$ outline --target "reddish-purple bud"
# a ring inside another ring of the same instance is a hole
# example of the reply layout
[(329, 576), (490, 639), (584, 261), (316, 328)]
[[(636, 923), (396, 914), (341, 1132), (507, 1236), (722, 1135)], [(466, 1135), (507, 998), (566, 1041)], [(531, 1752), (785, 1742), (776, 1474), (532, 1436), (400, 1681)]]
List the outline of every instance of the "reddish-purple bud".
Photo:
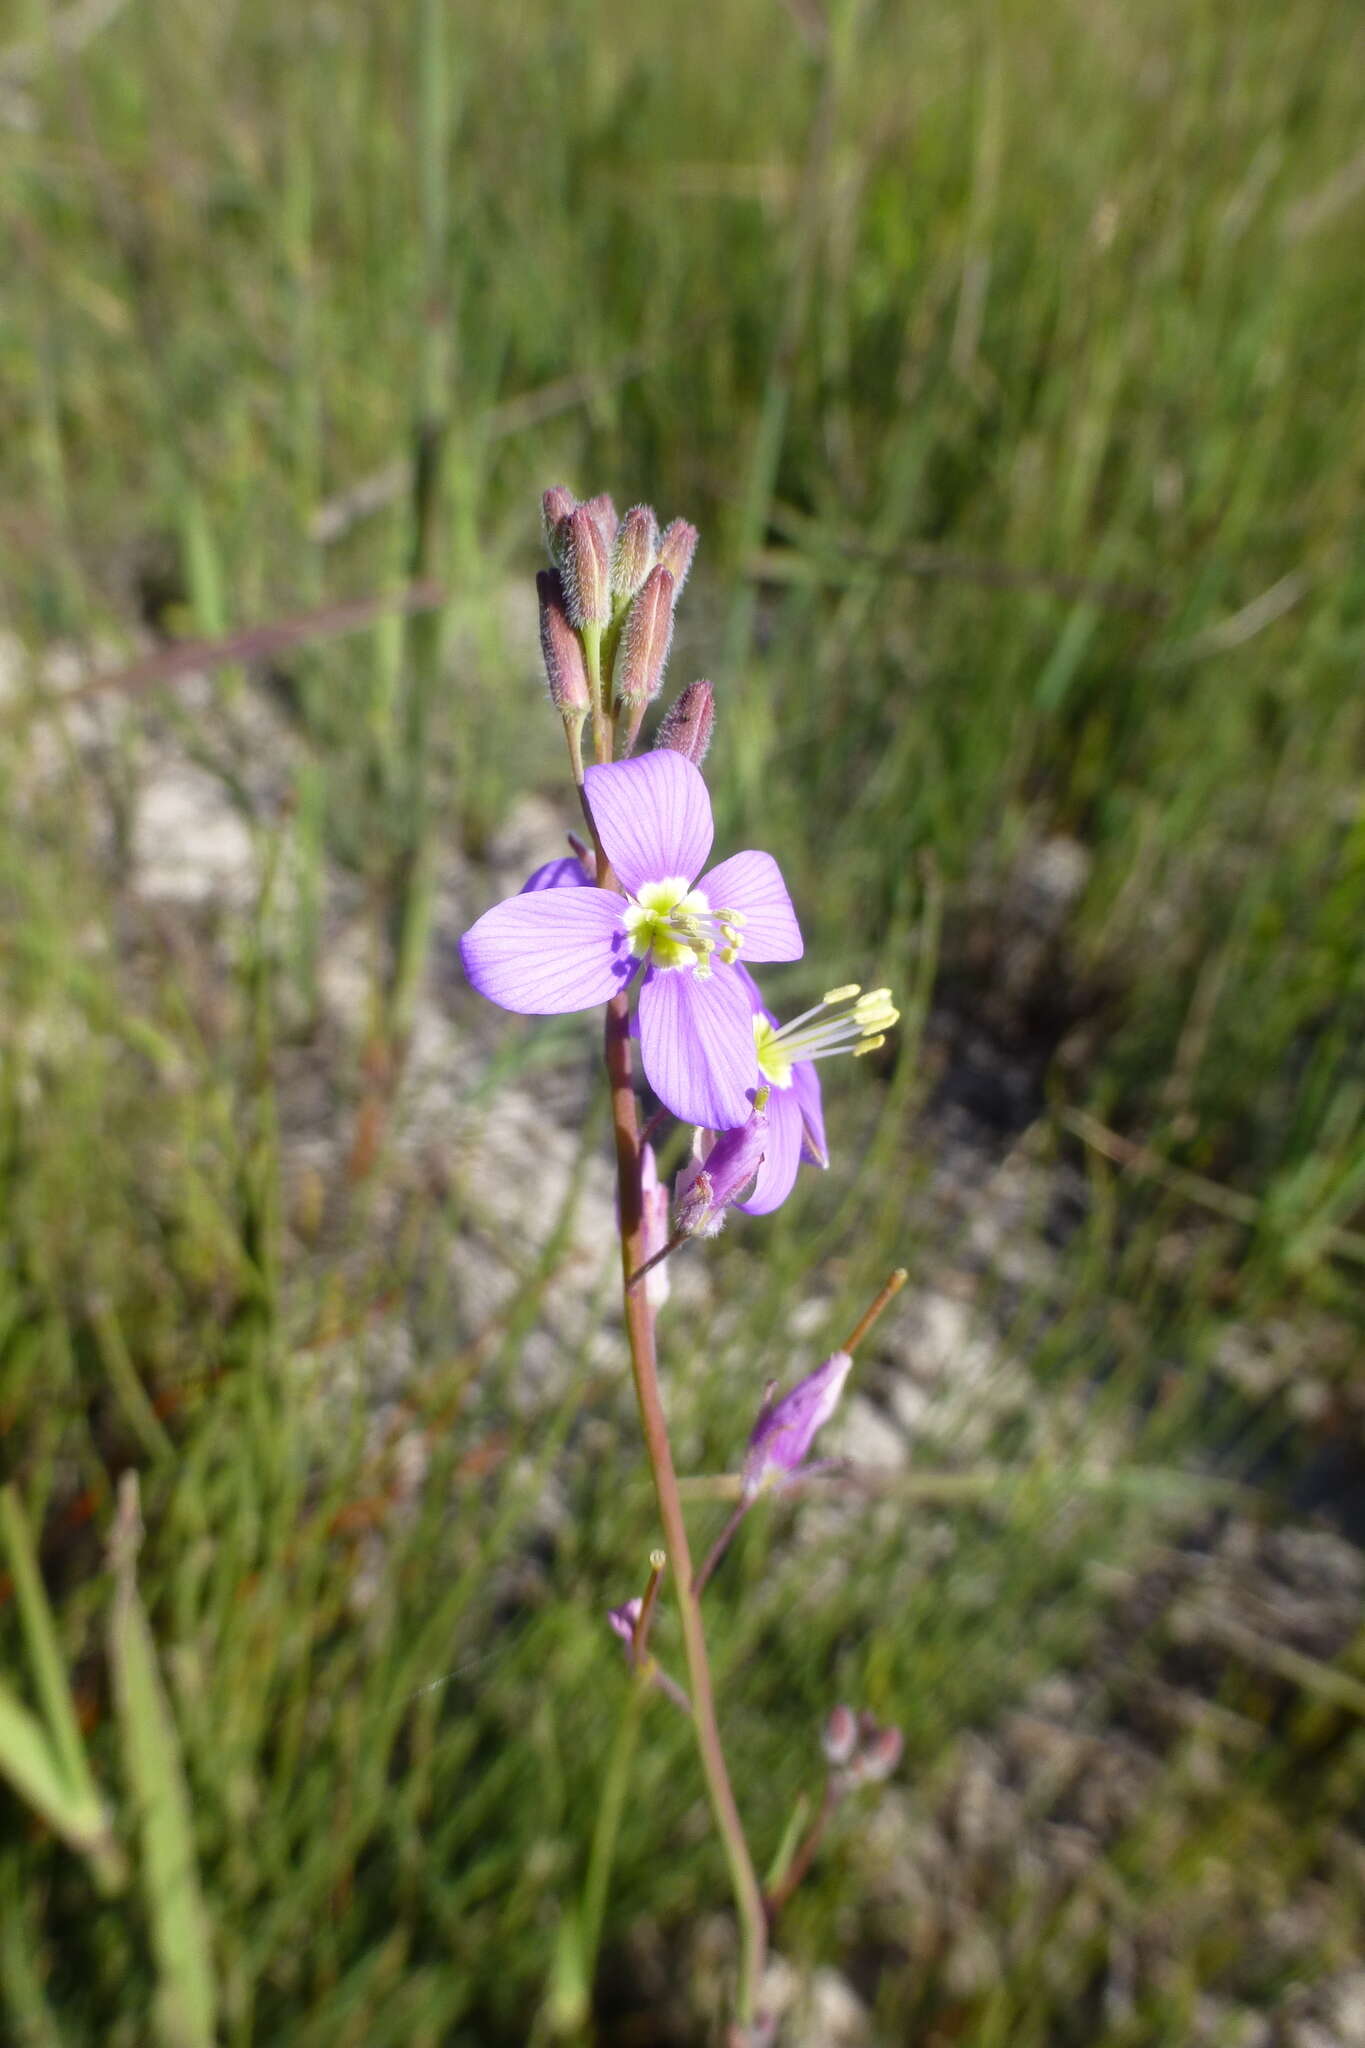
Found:
[(560, 565), (565, 602), (569, 619), (575, 627), (603, 626), (610, 620), (611, 610), (608, 574), (609, 563), (608, 546), (587, 505), (575, 506), (562, 529), (562, 555)]
[(608, 550), (613, 546), (618, 527), (618, 516), (611, 496), (606, 493), (601, 493), (584, 502), (585, 506), (596, 524)]
[(666, 529), (659, 544), (658, 558), (674, 578), (675, 595), (680, 595), (688, 576), (699, 537), (697, 529), (685, 520), (675, 519)]
[(899, 1765), (904, 1751), (904, 1736), (897, 1726), (887, 1726), (881, 1730), (864, 1745), (854, 1766), (854, 1774), (860, 1783), (879, 1783), (890, 1777)]
[(539, 571), (536, 579), (539, 607), (540, 640), (551, 700), (564, 717), (585, 716), (590, 706), (588, 679), (582, 644), (569, 619), (559, 571)]
[(551, 560), (558, 566), (561, 562), (564, 523), (573, 511), (577, 502), (566, 486), (556, 485), (547, 490), (542, 496), (542, 515), (545, 544)]
[(657, 560), (659, 533), (656, 516), (651, 507), (641, 504), (631, 508), (620, 522), (613, 544), (610, 579), (613, 598), (619, 603), (636, 595)]
[(852, 1709), (840, 1703), (831, 1712), (822, 1731), (821, 1744), (826, 1758), (831, 1765), (838, 1767), (848, 1764), (858, 1744), (858, 1723)]
[(660, 690), (673, 632), (674, 583), (670, 572), (659, 565), (649, 572), (627, 615), (616, 672), (617, 696), (621, 705), (635, 709), (649, 703)]
[(834, 1413), (853, 1361), (847, 1352), (836, 1352), (776, 1403), (765, 1403), (754, 1426), (743, 1469), (742, 1483), (745, 1497), (752, 1499), (769, 1486), (782, 1483), (805, 1461), (818, 1430)]
[(655, 742), (655, 749), (680, 751), (695, 766), (700, 767), (707, 753), (713, 733), (715, 716), (714, 691), (710, 681), (702, 679), (687, 685), (668, 710), (660, 724)]
[(744, 1195), (757, 1174), (768, 1144), (767, 1089), (762, 1089), (747, 1123), (717, 1136), (701, 1160), (692, 1160), (677, 1180), (678, 1205), (675, 1221), (677, 1230), (686, 1235), (713, 1236), (723, 1222), (725, 1209)]

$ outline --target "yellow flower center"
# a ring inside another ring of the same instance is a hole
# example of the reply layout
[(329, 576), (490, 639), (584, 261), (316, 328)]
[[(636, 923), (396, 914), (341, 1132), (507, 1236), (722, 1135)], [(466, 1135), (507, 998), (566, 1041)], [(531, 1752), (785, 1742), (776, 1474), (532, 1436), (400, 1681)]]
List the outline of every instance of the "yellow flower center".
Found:
[(623, 922), (632, 955), (662, 969), (690, 968), (703, 977), (710, 973), (713, 953), (728, 965), (736, 958), (741, 941), (738, 926), (743, 922), (737, 913), (721, 908), (713, 909), (703, 892), (691, 887), (686, 877), (672, 877), (643, 885), (624, 913)]

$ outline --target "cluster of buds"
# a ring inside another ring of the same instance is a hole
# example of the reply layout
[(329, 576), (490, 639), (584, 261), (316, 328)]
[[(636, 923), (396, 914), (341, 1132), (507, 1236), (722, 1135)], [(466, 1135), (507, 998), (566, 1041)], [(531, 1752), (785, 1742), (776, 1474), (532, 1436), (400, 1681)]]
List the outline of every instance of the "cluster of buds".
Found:
[[(581, 780), (581, 730), (589, 714), (600, 724), (614, 720), (622, 735), (621, 755), (628, 755), (636, 743), (647, 706), (659, 695), (671, 645), (675, 603), (687, 578), (698, 539), (696, 528), (677, 518), (661, 534), (653, 508), (637, 504), (619, 518), (607, 493), (579, 503), (563, 485), (549, 489), (541, 499), (545, 541), (553, 568), (537, 577), (541, 639), (551, 699), (563, 718), (576, 773)], [(715, 707), (710, 683), (700, 682), (685, 690), (661, 727), (658, 745), (682, 752), (698, 766), (709, 742)]]
[(882, 1725), (867, 1711), (858, 1714), (842, 1703), (832, 1710), (822, 1731), (821, 1746), (830, 1770), (831, 1789), (838, 1795), (861, 1786), (883, 1782), (894, 1773), (904, 1752), (903, 1732), (893, 1724)]

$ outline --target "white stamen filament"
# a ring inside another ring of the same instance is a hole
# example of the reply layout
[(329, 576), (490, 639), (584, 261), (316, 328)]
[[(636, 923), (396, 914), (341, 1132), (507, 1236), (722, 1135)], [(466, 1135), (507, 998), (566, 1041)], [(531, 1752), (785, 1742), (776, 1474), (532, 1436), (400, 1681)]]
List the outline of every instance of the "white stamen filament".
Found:
[(789, 1085), (791, 1065), (798, 1061), (815, 1061), (847, 1052), (859, 1057), (880, 1048), (899, 1017), (887, 987), (863, 993), (857, 983), (829, 990), (820, 1003), (776, 1030), (756, 1020), (760, 1064), (781, 1086)]

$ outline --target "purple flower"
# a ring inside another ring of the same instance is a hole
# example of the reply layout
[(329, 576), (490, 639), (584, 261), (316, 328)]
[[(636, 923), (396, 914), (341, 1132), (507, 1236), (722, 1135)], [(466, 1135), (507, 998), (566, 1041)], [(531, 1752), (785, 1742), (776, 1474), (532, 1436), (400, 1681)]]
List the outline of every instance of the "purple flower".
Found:
[(642, 1614), (643, 1602), (641, 1596), (635, 1596), (626, 1602), (608, 1611), (608, 1622), (612, 1629), (629, 1648), (633, 1647), (635, 1632)]
[(799, 959), (803, 950), (800, 930), (777, 865), (766, 852), (744, 851), (701, 874), (714, 837), (710, 801), (702, 775), (683, 755), (668, 750), (586, 770), (586, 796), (618, 889), (537, 886), (491, 908), (464, 934), (460, 949), (466, 973), (478, 992), (508, 1010), (526, 1014), (561, 1014), (594, 1007), (623, 990), (640, 970), (639, 1031), (644, 1072), (659, 1100), (680, 1120), (723, 1132), (746, 1122), (760, 1078), (749, 986), (734, 964), (739, 952), (758, 962)]
[(738, 1205), (746, 1214), (766, 1214), (776, 1210), (791, 1192), (802, 1160), (822, 1169), (828, 1165), (820, 1086), (815, 1062), (839, 1053), (862, 1054), (876, 1049), (899, 1018), (886, 988), (865, 992), (855, 983), (828, 991), (819, 1004), (782, 1026), (765, 1004), (754, 980), (742, 966), (737, 969), (751, 998), (757, 1059), (762, 1079), (771, 1091), (768, 1103), (769, 1141), (752, 1195)]
[(714, 1236), (723, 1225), (725, 1211), (749, 1188), (761, 1166), (768, 1137), (767, 1090), (760, 1094), (746, 1123), (712, 1139), (706, 1133), (701, 1148), (678, 1178), (677, 1229), (687, 1235)]
[(752, 1432), (741, 1479), (744, 1499), (751, 1500), (768, 1487), (783, 1482), (804, 1462), (817, 1432), (835, 1410), (853, 1361), (849, 1352), (836, 1352), (778, 1401), (765, 1403)]

